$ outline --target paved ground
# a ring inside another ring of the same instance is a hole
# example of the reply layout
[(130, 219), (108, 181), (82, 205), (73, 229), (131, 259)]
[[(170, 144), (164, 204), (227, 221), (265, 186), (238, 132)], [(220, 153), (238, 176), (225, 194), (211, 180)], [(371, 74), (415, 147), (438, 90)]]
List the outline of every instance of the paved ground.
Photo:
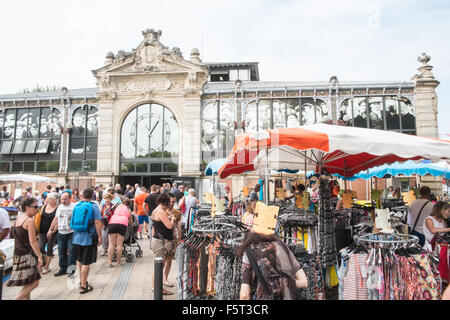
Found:
[[(143, 253), (143, 258), (137, 258), (133, 263), (126, 263), (124, 258), (122, 258), (122, 266), (116, 266), (109, 268), (106, 256), (100, 256), (104, 249), (99, 248), (99, 255), (96, 263), (92, 265), (88, 279), (89, 284), (93, 286), (94, 290), (84, 295), (79, 294), (77, 287), (79, 280), (77, 273), (72, 281), (66, 276), (54, 277), (54, 273), (58, 271), (58, 258), (56, 254), (50, 265), (52, 271), (48, 274), (42, 275), (39, 286), (31, 294), (31, 300), (153, 300), (152, 283), (152, 278), (154, 270), (153, 266), (153, 254), (149, 246), (149, 239), (139, 240)], [(174, 293), (174, 295), (168, 296), (163, 296), (165, 300), (177, 300), (176, 287), (176, 277), (177, 269), (176, 262), (174, 259), (169, 277), (169, 281), (175, 284), (173, 288), (164, 287)], [(5, 282), (3, 288), (3, 300), (12, 300), (19, 290), (20, 292), (20, 287), (7, 287)]]

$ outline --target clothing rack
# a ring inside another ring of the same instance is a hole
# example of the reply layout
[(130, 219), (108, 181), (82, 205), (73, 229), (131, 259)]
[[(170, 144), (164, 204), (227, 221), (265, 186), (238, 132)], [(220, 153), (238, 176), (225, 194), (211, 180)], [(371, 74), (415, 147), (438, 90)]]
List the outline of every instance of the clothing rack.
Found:
[(207, 206), (202, 206), (202, 216), (194, 218), (191, 231), (178, 247), (175, 254), (178, 270), (177, 283), (179, 300), (206, 299), (218, 299), (222, 300), (239, 299), (241, 260), (235, 256), (235, 250), (242, 242), (246, 229), (237, 216), (221, 215), (211, 216), (211, 212)]
[(439, 300), (442, 293), (442, 283), (438, 268), (439, 258), (437, 254), (424, 250), (418, 243), (418, 237), (408, 234), (375, 232), (355, 237), (355, 243), (340, 251), (341, 263), (338, 271), (339, 285), (339, 300)]
[(401, 234), (395, 233), (389, 234), (376, 232), (371, 234), (361, 235), (362, 236), (355, 235), (355, 241), (359, 241), (372, 243), (389, 244), (407, 244), (414, 243), (418, 244), (419, 240), (417, 236), (410, 234)]

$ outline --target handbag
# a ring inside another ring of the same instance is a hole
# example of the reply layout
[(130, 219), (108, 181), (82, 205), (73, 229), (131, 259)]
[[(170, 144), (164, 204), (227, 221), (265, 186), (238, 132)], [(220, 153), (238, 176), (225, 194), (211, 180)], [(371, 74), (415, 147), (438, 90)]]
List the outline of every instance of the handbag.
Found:
[(38, 213), (36, 214), (35, 219), (34, 218), (37, 234), (41, 233), (40, 232), (40, 228), (42, 217), (42, 213), (43, 211), (46, 206), (42, 206)]
[(435, 250), (436, 242), (438, 235), (438, 233), (434, 234), (434, 235), (430, 242), (432, 249), (433, 252)]

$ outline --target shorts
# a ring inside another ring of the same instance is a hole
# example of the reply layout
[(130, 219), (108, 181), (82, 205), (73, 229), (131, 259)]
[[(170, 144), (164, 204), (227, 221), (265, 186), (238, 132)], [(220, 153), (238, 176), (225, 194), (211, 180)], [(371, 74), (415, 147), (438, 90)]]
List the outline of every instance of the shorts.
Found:
[(144, 222), (148, 224), (149, 224), (149, 217), (146, 215), (138, 215), (138, 221), (141, 226)]
[(82, 265), (89, 265), (96, 262), (97, 256), (97, 247), (96, 245), (86, 246), (82, 246), (74, 244), (73, 243), (73, 248), (75, 251), (76, 258), (77, 262), (81, 262)]
[(125, 236), (127, 230), (127, 226), (126, 226), (122, 224), (109, 224), (108, 227), (108, 234), (115, 234), (117, 233), (121, 235), (121, 236)]
[(152, 242), (152, 248), (154, 256), (154, 258), (160, 258), (164, 259), (168, 256), (169, 256), (173, 255), (174, 247), (174, 241), (172, 240), (162, 239), (158, 239), (153, 237)]

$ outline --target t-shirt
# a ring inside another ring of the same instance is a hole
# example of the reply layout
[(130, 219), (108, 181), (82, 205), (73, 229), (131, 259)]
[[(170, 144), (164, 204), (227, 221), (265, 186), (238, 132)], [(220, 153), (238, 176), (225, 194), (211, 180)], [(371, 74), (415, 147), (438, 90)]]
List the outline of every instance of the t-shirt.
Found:
[(58, 206), (55, 216), (58, 220), (58, 232), (61, 234), (69, 234), (73, 232), (73, 231), (70, 227), (70, 223), (73, 211), (74, 206), (75, 208), (75, 203), (71, 203), (67, 206), (66, 206), (62, 204)]
[(90, 230), (81, 232), (79, 231), (74, 231), (72, 243), (77, 245), (84, 246), (91, 246), (92, 244), (92, 239), (90, 235), (96, 233), (95, 224), (95, 220), (100, 220), (102, 219), (99, 207), (96, 202), (91, 202), (93, 209), (93, 213), (94, 223), (91, 224), (89, 229)]
[(145, 211), (144, 210), (143, 205), (146, 199), (149, 195), (148, 193), (140, 193), (139, 195), (135, 196), (134, 202), (135, 202), (137, 209), (137, 215), (145, 215)]
[[(301, 268), (300, 264), (295, 257), (283, 242), (278, 240), (269, 242), (261, 242), (255, 245), (251, 244), (249, 248), (253, 252), (253, 256), (263, 275), (275, 300), (291, 300), (295, 299), (295, 292), (291, 291), (288, 278), (281, 275), (278, 271), (282, 271), (290, 275), (295, 279), (295, 275)], [(262, 284), (257, 280), (256, 275), (252, 268), (246, 253), (244, 253), (242, 261), (242, 283), (249, 284), (252, 288), (256, 288), (256, 300), (266, 300), (269, 298)]]
[(156, 201), (157, 197), (158, 199), (159, 194), (157, 193), (151, 193), (145, 200), (145, 202), (148, 207), (148, 211), (149, 217), (157, 206)]
[(259, 191), (258, 193), (253, 190), (250, 194), (249, 196), (249, 200), (251, 201), (253, 200), (258, 201), (259, 199), (259, 194), (258, 196)]
[(129, 209), (126, 205), (122, 204), (115, 209), (114, 213), (110, 219), (108, 224), (121, 224), (127, 226), (128, 226), (128, 223), (130, 215)]
[(408, 225), (412, 228), (413, 228), (414, 224), (419, 213), (419, 212), (426, 202), (429, 201), (425, 206), (422, 211), (419, 219), (414, 230), (422, 234), (424, 233), (423, 228), (424, 221), (426, 217), (431, 215), (434, 205), (431, 201), (424, 199), (418, 199), (414, 201), (410, 204), (407, 220)]
[(0, 230), (6, 229), (10, 228), (10, 224), (9, 215), (7, 211), (1, 208), (0, 209)]

